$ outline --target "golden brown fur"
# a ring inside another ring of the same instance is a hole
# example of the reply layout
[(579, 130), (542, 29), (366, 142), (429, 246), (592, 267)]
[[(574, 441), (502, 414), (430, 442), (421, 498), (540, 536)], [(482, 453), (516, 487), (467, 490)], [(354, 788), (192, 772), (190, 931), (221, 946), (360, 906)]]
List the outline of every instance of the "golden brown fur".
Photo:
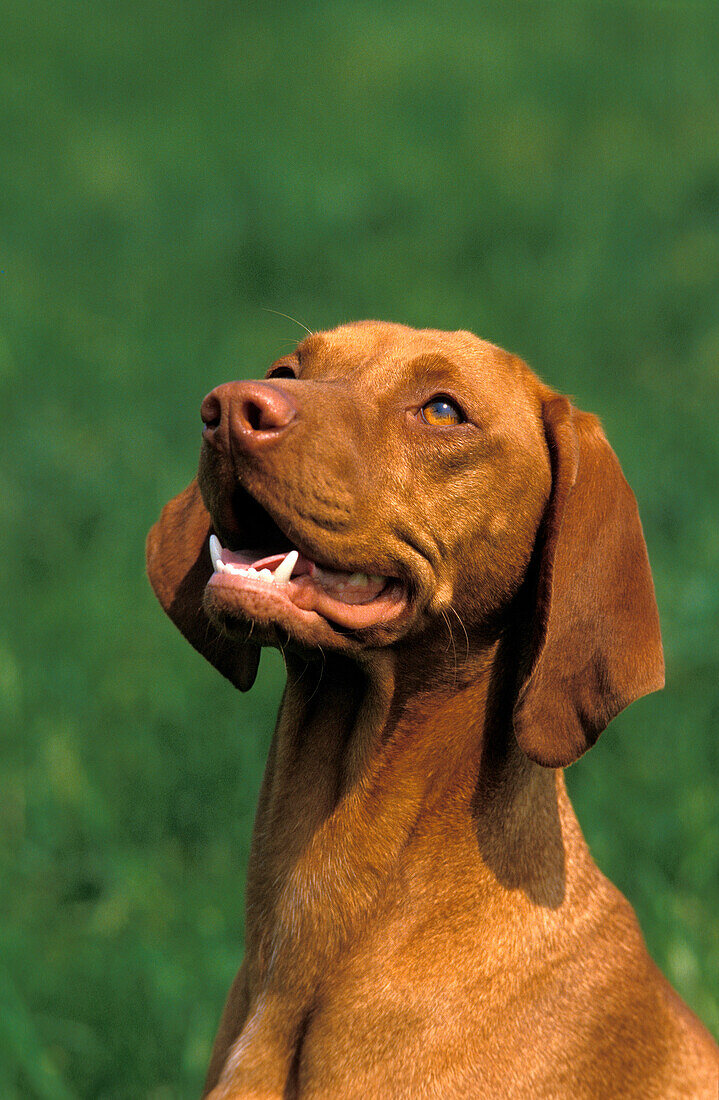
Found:
[[(630, 905), (594, 866), (567, 798), (561, 768), (582, 754), (624, 705), (663, 684), (661, 644), (652, 583), (635, 501), (598, 422), (543, 385), (521, 361), (471, 335), (365, 322), (310, 336), (261, 383), (229, 383), (205, 400), (206, 430), (198, 480), (166, 507), (148, 539), (148, 572), (161, 603), (192, 644), (243, 690), (252, 685), (261, 643), (284, 646), (288, 677), (259, 801), (248, 874), (245, 960), (227, 1000), (208, 1073), (205, 1096), (228, 1098), (419, 1098), (717, 1100), (719, 1057), (712, 1039), (670, 988), (649, 957)], [(368, 622), (352, 630), (256, 585), (207, 584), (213, 571), (206, 543), (211, 532), (236, 549), (265, 523), (265, 513), (305, 556), (331, 568), (394, 577), (396, 600), (359, 609)], [(457, 399), (468, 419), (456, 429), (428, 427), (420, 411), (436, 393)]]

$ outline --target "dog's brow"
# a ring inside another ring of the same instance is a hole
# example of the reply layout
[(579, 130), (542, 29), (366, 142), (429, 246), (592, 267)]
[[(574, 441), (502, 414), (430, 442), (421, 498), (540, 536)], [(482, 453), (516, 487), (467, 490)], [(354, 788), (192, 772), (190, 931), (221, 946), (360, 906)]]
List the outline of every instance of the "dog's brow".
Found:
[(296, 350), (297, 355), (302, 358), (318, 353), (326, 345), (326, 340), (321, 334), (313, 333), (299, 343)]
[(434, 383), (439, 377), (454, 381), (459, 375), (457, 365), (449, 358), (437, 353), (427, 353), (412, 359), (407, 365), (407, 371), (416, 381)]

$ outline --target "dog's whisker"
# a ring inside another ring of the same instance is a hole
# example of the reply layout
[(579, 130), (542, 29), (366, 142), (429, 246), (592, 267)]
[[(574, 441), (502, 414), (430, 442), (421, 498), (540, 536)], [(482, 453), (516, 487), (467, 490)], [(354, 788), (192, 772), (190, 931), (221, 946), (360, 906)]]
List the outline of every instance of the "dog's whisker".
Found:
[(470, 642), (468, 632), (463, 621), (454, 607), (450, 604), (450, 609), (458, 620), (465, 636), (466, 644), (466, 652), (465, 663), (469, 661), (470, 647)]
[(457, 655), (452, 628), (449, 618), (446, 611), (442, 610), (442, 615), (448, 629), (451, 644), (453, 652), (454, 666), (454, 683), (456, 686), (457, 676)]
[(288, 668), (285, 653), (284, 647), (281, 642), (280, 643), (278, 639), (278, 647), (280, 651), (284, 666), (286, 675), (288, 672)]
[(288, 314), (268, 307), (261, 307), (265, 312), (269, 312), (289, 320), (296, 324), (307, 332), (308, 335), (313, 335), (313, 331), (302, 322)]
[(314, 699), (321, 685), (326, 665), (326, 659), (323, 648), (318, 645), (317, 647), (319, 650), (321, 657), (321, 664), (316, 684), (307, 701), (308, 704)]

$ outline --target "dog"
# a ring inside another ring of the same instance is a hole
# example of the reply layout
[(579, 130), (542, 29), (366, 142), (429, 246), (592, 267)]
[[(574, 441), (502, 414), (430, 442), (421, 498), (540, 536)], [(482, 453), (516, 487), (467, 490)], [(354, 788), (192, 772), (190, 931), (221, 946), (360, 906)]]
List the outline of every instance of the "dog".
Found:
[(634, 700), (663, 686), (664, 669), (656, 601), (636, 502), (598, 421), (543, 384), (520, 359), (466, 332), (452, 333), (367, 321), (308, 336), (260, 380), (222, 384), (202, 402), (203, 439), (197, 480), (167, 505), (147, 538), (148, 577), (163, 608), (194, 647), (242, 691), (251, 688), (263, 644), (282, 649), (288, 677), (259, 799), (247, 880), (245, 958), (225, 1005), (203, 1093), (211, 1098), (416, 1098), (717, 1100), (719, 1049), (651, 961), (631, 907), (591, 860), (565, 790), (562, 770), (588, 749), (615, 715)]

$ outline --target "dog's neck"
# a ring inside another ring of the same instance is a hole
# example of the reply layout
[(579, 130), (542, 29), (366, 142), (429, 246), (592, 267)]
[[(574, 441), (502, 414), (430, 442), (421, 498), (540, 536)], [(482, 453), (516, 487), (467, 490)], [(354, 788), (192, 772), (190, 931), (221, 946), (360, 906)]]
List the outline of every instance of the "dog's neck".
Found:
[(565, 891), (566, 859), (561, 817), (572, 816), (559, 775), (530, 763), (515, 743), (505, 702), (507, 685), (497, 681), (497, 642), (472, 651), (472, 661), (457, 667), (452, 656), (419, 668), (410, 654), (387, 650), (362, 664), (329, 654), (322, 666), (288, 661), (288, 681), (260, 795), (248, 880), (248, 951), (260, 972), (278, 965), (284, 949), (308, 936), (315, 945), (336, 943), (339, 935), (351, 935), (356, 924), (383, 905), (394, 887), (400, 853), (405, 867), (413, 845), (422, 844), (424, 868), (433, 844), (440, 859), (451, 831), (455, 851), (461, 851), (474, 884), (493, 906), (512, 893), (511, 911), (517, 914), (516, 895), (521, 893), (531, 904), (554, 909), (561, 904)]
[[(476, 979), (491, 982), (500, 969), (522, 973), (529, 953), (551, 950), (553, 923), (566, 934), (567, 888), (576, 895), (589, 859), (561, 782), (561, 774), (534, 766), (520, 751), (512, 735), (506, 705), (508, 685), (496, 678), (503, 665), (498, 643), (469, 647), (470, 659), (455, 665), (454, 654), (418, 666), (415, 653), (389, 650), (360, 663), (328, 654), (321, 667), (288, 658), (288, 680), (260, 794), (248, 874), (244, 1010), (226, 1026), (237, 1039), (228, 1051), (226, 1074), (245, 1066), (243, 1082), (276, 1079), (279, 1094), (301, 1043), (302, 1029), (339, 957), (394, 922), (406, 929), (451, 898), (452, 921), (464, 921), (473, 944)], [(503, 953), (496, 954), (496, 936), (503, 938)]]

